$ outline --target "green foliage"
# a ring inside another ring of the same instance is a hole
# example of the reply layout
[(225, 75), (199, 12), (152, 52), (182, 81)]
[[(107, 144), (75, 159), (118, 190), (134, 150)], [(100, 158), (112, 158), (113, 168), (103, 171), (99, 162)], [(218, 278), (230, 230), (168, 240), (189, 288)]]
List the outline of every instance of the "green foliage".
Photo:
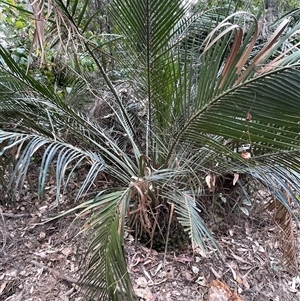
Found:
[(256, 14), (260, 11), (265, 9), (272, 10), (276, 13), (276, 17), (279, 14), (299, 8), (299, 2), (294, 0), (281, 1), (279, 0), (249, 0), (245, 1), (237, 0), (197, 0), (199, 1), (194, 1), (193, 6), (193, 10), (198, 10), (211, 9), (215, 7), (231, 7), (229, 6), (235, 7), (236, 10), (246, 10)]
[(10, 1), (1, 1), (0, 6), (0, 32), (3, 37), (3, 41), (8, 47), (12, 47), (14, 52), (18, 59), (25, 57), (24, 52), (25, 48), (30, 47), (30, 39), (27, 38), (32, 38), (34, 28), (32, 23), (28, 17), (31, 14), (24, 11), (26, 1), (17, 1), (12, 0)]
[[(213, 197), (218, 189), (216, 179), (226, 175), (240, 175), (238, 183), (245, 198), (249, 198), (242, 176), (258, 181), (286, 207), (291, 208), (286, 196), (299, 205), (294, 193), (300, 194), (299, 157), (300, 148), (299, 131), (299, 102), (300, 56), (297, 33), (300, 28), (299, 22), (291, 23), (288, 16), (269, 29), (271, 33), (267, 41), (263, 42), (256, 17), (244, 12), (233, 13), (237, 7), (229, 7), (191, 14), (189, 7), (172, 0), (112, 0), (109, 13), (114, 32), (98, 40), (88, 29), (90, 24), (95, 25), (93, 17), (88, 13), (89, 1), (57, 1), (47, 1), (48, 6), (53, 5), (53, 15), (48, 29), (55, 33), (53, 47), (58, 51), (59, 45), (69, 54), (66, 65), (66, 93), (58, 93), (56, 85), (50, 85), (23, 67), (13, 54), (1, 47), (0, 94), (0, 142), (5, 145), (2, 154), (19, 150), (8, 187), (15, 193), (22, 187), (32, 158), (42, 152), (38, 180), (38, 192), (42, 196), (50, 166), (54, 166), (57, 183), (57, 199), (78, 167), (88, 166), (87, 176), (78, 191), (77, 202), (87, 192), (100, 173), (105, 173), (111, 182), (108, 189), (104, 189), (93, 199), (80, 204), (66, 213), (81, 209), (83, 213), (92, 213), (84, 228), (92, 230), (91, 244), (86, 255), (86, 265), (80, 283), (88, 296), (102, 300), (134, 300), (123, 249), (124, 229), (129, 225), (138, 234), (142, 232), (150, 237), (160, 226), (157, 217), (162, 216), (164, 221), (174, 214), (193, 242), (205, 250), (208, 243), (219, 249), (204, 220), (205, 196)], [(98, 122), (73, 109), (68, 100), (86, 95), (97, 101), (101, 100), (109, 111), (109, 115), (102, 113)], [(116, 73), (120, 74), (137, 100), (129, 105), (124, 100), (115, 77)], [(74, 46), (71, 50), (64, 47), (64, 43)], [(107, 99), (103, 97), (103, 91), (109, 95)]]
[[(18, 1), (11, 0), (0, 2), (0, 36), (6, 48), (10, 50), (15, 61), (31, 75), (44, 84), (55, 89), (58, 96), (63, 97), (72, 89), (76, 87), (76, 81), (71, 74), (75, 71), (80, 75), (81, 73), (92, 72), (96, 75), (96, 65), (91, 57), (82, 46), (76, 37), (76, 33), (71, 37), (69, 32), (58, 24), (66, 22), (62, 18), (63, 14), (73, 19), (80, 30), (82, 35), (94, 50), (101, 54), (110, 52), (109, 43), (112, 38), (105, 31), (89, 30), (95, 27), (102, 12), (93, 7), (91, 1), (67, 1), (66, 5), (62, 2), (50, 1), (44, 4), (36, 2)], [(40, 19), (45, 19), (45, 36), (37, 30), (39, 23), (34, 22)], [(43, 14), (35, 16), (35, 6), (44, 10)], [(67, 50), (69, 55), (65, 56), (62, 49)], [(76, 106), (76, 100), (72, 105)], [(66, 45), (68, 49), (64, 48)]]

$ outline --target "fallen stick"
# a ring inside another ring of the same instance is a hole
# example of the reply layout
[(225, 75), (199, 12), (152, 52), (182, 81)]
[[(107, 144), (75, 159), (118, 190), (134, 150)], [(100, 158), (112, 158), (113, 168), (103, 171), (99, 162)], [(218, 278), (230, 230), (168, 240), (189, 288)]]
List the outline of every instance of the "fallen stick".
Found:
[(33, 215), (27, 214), (18, 214), (8, 213), (2, 212), (1, 215), (2, 215), (9, 218), (19, 218), (26, 217), (30, 217)]
[(63, 280), (65, 280), (71, 283), (79, 283), (77, 282), (79, 281), (74, 278), (63, 274), (45, 265), (34, 260), (33, 259), (30, 263), (40, 268), (42, 268), (49, 271), (55, 275), (57, 277)]

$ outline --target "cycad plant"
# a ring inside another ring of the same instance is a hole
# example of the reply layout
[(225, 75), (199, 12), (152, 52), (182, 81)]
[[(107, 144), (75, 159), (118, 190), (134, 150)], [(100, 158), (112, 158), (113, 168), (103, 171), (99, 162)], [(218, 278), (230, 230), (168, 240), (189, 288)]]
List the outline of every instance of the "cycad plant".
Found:
[[(14, 153), (14, 168), (7, 188), (18, 192), (23, 185), (27, 171), (36, 153), (41, 154), (39, 165), (38, 192), (42, 196), (50, 167), (54, 166), (57, 185), (57, 199), (79, 166), (89, 166), (86, 177), (78, 190), (77, 203), (87, 191), (101, 172), (111, 183), (94, 198), (79, 205), (83, 213), (92, 212), (85, 228), (91, 229), (93, 234), (86, 256), (86, 266), (80, 283), (89, 297), (98, 300), (133, 300), (134, 296), (127, 271), (124, 253), (124, 232), (126, 227), (133, 229), (137, 238), (144, 234), (151, 242), (156, 232), (167, 240), (171, 221), (176, 218), (189, 236), (192, 243), (204, 249), (209, 242), (218, 247), (204, 220), (205, 203), (200, 201), (204, 195), (213, 197), (222, 175), (232, 176), (232, 186), (237, 182), (246, 196), (248, 195), (241, 179), (246, 176), (261, 183), (286, 209), (291, 210), (291, 200), (298, 204), (294, 194), (300, 191), (299, 159), (300, 147), (299, 52), (297, 39), (300, 26), (296, 21), (291, 25), (292, 15), (283, 19), (272, 27), (265, 43), (260, 33), (261, 25), (253, 15), (243, 12), (231, 13), (229, 9), (218, 9), (190, 15), (187, 7), (174, 0), (111, 0), (110, 15), (113, 33), (110, 37), (113, 51), (107, 54), (83, 37), (91, 18), (83, 24), (88, 2), (81, 6), (75, 1), (51, 1), (56, 13), (64, 22), (59, 22), (58, 42), (65, 38), (64, 32), (72, 30), (71, 38), (81, 42), (79, 48), (92, 58), (102, 78), (94, 82), (78, 68), (75, 72), (74, 88), (68, 98), (85, 94), (109, 108), (110, 114), (99, 117), (98, 121), (77, 112), (53, 89), (40, 83), (19, 66), (4, 48), (0, 49), (1, 64), (0, 141), (3, 148), (1, 154)], [(119, 81), (126, 82), (135, 97), (135, 101), (129, 104), (125, 102), (118, 88)], [(106, 71), (102, 64), (105, 54), (118, 71), (120, 77), (117, 81), (114, 73)], [(104, 97), (102, 91), (109, 91), (110, 99)]]

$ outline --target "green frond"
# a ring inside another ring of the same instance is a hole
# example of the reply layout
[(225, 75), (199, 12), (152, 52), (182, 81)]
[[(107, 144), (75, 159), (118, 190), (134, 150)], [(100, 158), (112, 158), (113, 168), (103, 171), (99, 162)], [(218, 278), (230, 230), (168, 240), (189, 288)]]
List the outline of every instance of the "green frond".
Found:
[[(65, 187), (70, 179), (74, 174), (76, 169), (84, 163), (90, 166), (88, 173), (77, 194), (77, 199), (81, 197), (88, 189), (93, 184), (95, 179), (98, 174), (106, 169), (106, 165), (101, 156), (96, 153), (76, 147), (71, 144), (62, 141), (50, 139), (42, 136), (35, 135), (11, 133), (0, 130), (0, 143), (6, 144), (1, 153), (9, 152), (11, 151), (16, 158), (14, 168), (9, 185), (10, 188), (14, 190), (22, 188), (29, 167), (32, 163), (33, 158), (40, 155), (36, 154), (41, 150), (43, 151), (41, 160), (40, 169), (38, 176), (38, 191), (39, 195), (43, 195), (46, 180), (51, 166), (55, 166), (55, 174), (57, 186), (56, 189), (56, 199), (59, 200), (59, 196), (63, 187)], [(66, 179), (66, 174), (69, 177)]]
[[(54, 99), (58, 102), (63, 106), (63, 101), (57, 97), (55, 93), (49, 89), (44, 85), (40, 83), (31, 76), (26, 74), (26, 70), (23, 70), (13, 59), (9, 52), (0, 44), (0, 56), (3, 62), (0, 65), (0, 70), (1, 70), (0, 74), (2, 81), (3, 79), (2, 85), (4, 85), (11, 90), (11, 84), (13, 84), (13, 90), (15, 93), (19, 93), (23, 95), (32, 95), (33, 91), (38, 93), (39, 96), (46, 98)], [(11, 80), (15, 77), (15, 81)], [(18, 80), (18, 85), (15, 84)]]
[[(190, 76), (184, 76), (183, 86), (188, 90), (183, 95), (185, 107), (182, 107), (181, 116), (175, 121), (174, 130), (171, 130), (173, 140), (175, 144), (184, 141), (192, 142), (197, 133), (214, 134), (229, 138), (236, 139), (242, 143), (248, 131), (248, 126), (257, 129), (257, 133), (251, 133), (247, 136), (256, 135), (253, 139), (261, 139), (262, 134), (269, 125), (269, 120), (264, 128), (260, 120), (255, 121), (254, 116), (261, 114), (265, 109), (264, 118), (269, 114), (269, 110), (277, 110), (277, 115), (270, 123), (276, 125), (280, 114), (274, 100), (271, 103), (271, 97), (275, 97), (282, 102), (289, 102), (290, 97), (285, 93), (291, 93), (292, 103), (297, 100), (297, 89), (293, 82), (297, 82), (298, 78), (296, 70), (300, 60), (297, 44), (289, 47), (284, 56), (277, 60), (271, 57), (287, 42), (292, 43), (294, 34), (298, 30), (299, 24), (287, 32), (277, 41), (278, 36), (286, 27), (289, 21), (284, 21), (279, 29), (274, 34), (258, 54), (252, 58), (253, 63), (249, 62), (252, 50), (258, 37), (259, 30), (256, 19), (252, 22), (246, 21), (251, 26), (244, 40), (241, 35), (242, 28), (234, 24), (235, 18), (232, 23), (228, 23), (232, 16), (226, 18), (214, 29), (209, 34), (203, 30), (201, 44), (197, 41), (189, 42), (184, 51), (184, 72)], [(265, 99), (266, 92), (262, 87), (268, 85), (271, 92), (268, 103), (260, 103), (261, 97)], [(235, 36), (231, 51), (227, 50), (229, 42)], [(246, 122), (248, 112), (254, 118)], [(263, 127), (259, 136), (258, 129), (258, 123)], [(205, 128), (194, 126), (199, 121)], [(286, 112), (282, 112), (282, 123), (285, 119)], [(228, 27), (228, 32), (223, 30), (222, 24)], [(294, 108), (291, 108), (292, 116), (296, 115)], [(201, 53), (197, 56), (197, 47), (199, 47)], [(199, 71), (195, 72), (192, 66), (196, 66)], [(252, 136), (245, 139), (248, 144)], [(269, 138), (270, 145), (272, 139), (277, 138), (273, 136)], [(245, 14), (236, 12), (236, 16)], [(194, 53), (194, 57), (191, 59), (190, 53)], [(294, 74), (290, 76), (285, 75), (290, 72)], [(297, 125), (291, 120), (295, 129)], [(194, 135), (191, 140), (189, 134)], [(255, 85), (260, 82), (259, 88)], [(190, 60), (190, 65), (185, 64)], [(242, 68), (246, 69), (241, 74)], [(293, 88), (290, 92), (289, 85)], [(193, 86), (190, 81), (194, 81)], [(256, 115), (252, 114), (258, 111)]]
[(300, 72), (295, 68), (285, 68), (263, 76), (257, 77), (245, 84), (243, 84), (213, 99), (204, 107), (195, 114), (189, 120), (185, 120), (183, 124), (178, 125), (180, 129), (177, 134), (177, 143), (186, 141), (195, 145), (202, 145), (204, 136), (208, 135), (217, 135), (236, 142), (238, 145), (245, 144), (251, 145), (254, 156), (264, 152), (299, 149), (299, 94), (298, 83), (300, 79)]
[[(173, 98), (176, 92), (178, 98), (180, 94), (175, 91), (176, 84), (181, 75), (176, 57), (173, 52), (174, 47), (178, 42), (178, 38), (186, 26), (189, 20), (183, 21), (183, 17), (188, 7), (181, 7), (180, 2), (168, 0), (164, 1), (153, 0), (151, 1), (126, 1), (114, 0), (111, 6), (112, 18), (115, 24), (115, 29), (117, 33), (124, 36), (124, 39), (120, 45), (120, 49), (117, 53), (117, 57), (119, 62), (127, 72), (126, 74), (133, 83), (138, 94), (146, 100), (146, 105), (148, 106), (149, 124), (159, 130), (167, 127), (169, 122), (174, 118), (173, 104)], [(150, 146), (155, 139), (149, 132)], [(153, 107), (156, 111), (156, 114), (151, 114)], [(162, 133), (155, 133), (159, 136)]]
[(124, 233), (125, 211), (129, 204), (130, 196), (130, 189), (124, 189), (102, 195), (95, 199), (93, 204), (86, 208), (82, 213), (91, 210), (96, 207), (98, 208), (89, 219), (86, 224), (86, 229), (92, 229), (94, 234), (85, 260), (87, 264), (86, 270), (80, 281), (84, 292), (87, 292), (90, 297), (99, 300), (133, 300), (133, 293), (127, 269), (125, 258), (123, 242)]
[(171, 193), (171, 198), (173, 202), (175, 207), (175, 211), (178, 216), (178, 220), (184, 228), (189, 235), (193, 243), (198, 246), (204, 251), (209, 242), (215, 246), (217, 250), (221, 251), (220, 250), (212, 234), (203, 220), (200, 216), (200, 210), (194, 195), (188, 192), (183, 192), (179, 193)]
[[(295, 186), (292, 179), (289, 177), (293, 176), (293, 171), (290, 171), (281, 166), (275, 166), (263, 166), (260, 168), (255, 169), (250, 171), (252, 177), (262, 183), (268, 192), (271, 193), (274, 198), (274, 200), (278, 200), (281, 204), (283, 204), (286, 209), (293, 214), (294, 217), (297, 221), (297, 216), (293, 212), (291, 204), (289, 200), (291, 200), (298, 210), (300, 207), (299, 201), (295, 198), (295, 194), (300, 192), (299, 186)], [(299, 182), (299, 177), (296, 181)]]
[[(18, 124), (18, 128), (22, 128), (22, 132), (31, 133), (39, 133), (46, 137), (66, 141), (72, 136), (85, 146), (94, 151), (101, 153), (101, 156), (121, 169), (113, 169), (112, 174), (126, 183), (130, 182), (130, 176), (137, 174), (137, 164), (140, 153), (140, 149), (134, 137), (135, 133), (132, 129), (132, 125), (128, 119), (128, 114), (124, 116), (123, 111), (119, 107), (113, 108), (115, 116), (122, 129), (120, 136), (128, 141), (132, 146), (136, 155), (136, 163), (128, 156), (116, 142), (116, 138), (110, 135), (109, 131), (75, 111), (62, 99), (55, 94), (55, 92), (41, 84), (31, 76), (25, 73), (12, 59), (9, 53), (4, 49), (0, 47), (0, 53), (5, 63), (2, 67), (0, 73), (3, 80), (1, 84), (6, 89), (1, 89), (0, 92), (4, 90), (5, 95), (0, 104), (1, 111), (0, 118), (3, 122), (11, 122), (13, 128), (14, 124)], [(7, 94), (12, 96), (6, 98)]]

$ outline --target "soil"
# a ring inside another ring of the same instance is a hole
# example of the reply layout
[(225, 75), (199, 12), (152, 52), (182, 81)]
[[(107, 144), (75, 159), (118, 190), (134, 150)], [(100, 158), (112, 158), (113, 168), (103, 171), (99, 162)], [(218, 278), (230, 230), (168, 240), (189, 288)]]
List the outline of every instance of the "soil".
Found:
[[(126, 254), (129, 270), (136, 294), (141, 301), (166, 301), (170, 300), (211, 301), (225, 300), (264, 301), (268, 300), (287, 301), (300, 300), (300, 277), (298, 271), (294, 272), (292, 268), (284, 264), (278, 242), (278, 229), (268, 214), (259, 212), (254, 205), (249, 217), (241, 212), (235, 213), (233, 225), (225, 227), (222, 219), (211, 228), (222, 251), (222, 256), (214, 248), (209, 247), (207, 253), (188, 245), (185, 251), (179, 254), (169, 251), (165, 254), (149, 249), (138, 243), (136, 244), (132, 235), (126, 234)], [(62, 196), (59, 209), (55, 200), (54, 189), (49, 188), (48, 194), (41, 201), (30, 193), (24, 193), (11, 209), (3, 203), (0, 207), (0, 301), (51, 301), (55, 300), (66, 301), (84, 301), (86, 297), (79, 292), (75, 282), (79, 275), (78, 263), (87, 245), (87, 238), (84, 233), (78, 235), (84, 219), (75, 219), (73, 214), (45, 223), (42, 222), (57, 214), (57, 210), (65, 210), (74, 206), (73, 197)], [(214, 283), (219, 283), (233, 294), (226, 299), (220, 295), (209, 295)], [(299, 241), (299, 231), (295, 230), (295, 238)]]

